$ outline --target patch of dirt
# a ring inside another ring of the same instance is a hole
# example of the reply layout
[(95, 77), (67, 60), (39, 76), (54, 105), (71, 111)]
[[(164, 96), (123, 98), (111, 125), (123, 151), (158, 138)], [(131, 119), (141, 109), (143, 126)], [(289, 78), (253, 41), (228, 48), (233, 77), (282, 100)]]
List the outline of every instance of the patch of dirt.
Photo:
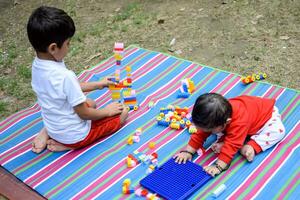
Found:
[[(94, 0), (84, 1), (69, 0), (65, 1), (43, 0), (29, 0), (25, 2), (19, 0), (17, 4), (0, 2), (1, 7), (0, 12), (2, 18), (0, 24), (0, 52), (7, 51), (11, 44), (15, 44), (17, 48), (17, 55), (9, 66), (0, 65), (0, 78), (4, 76), (2, 69), (21, 65), (30, 66), (34, 55), (27, 38), (25, 26), (33, 8), (43, 5), (55, 6), (63, 9), (73, 17), (77, 28), (76, 34), (72, 40), (72, 48), (65, 60), (69, 68), (73, 69), (77, 73), (83, 70), (85, 66), (97, 64), (103, 59), (111, 55), (114, 41), (122, 41), (126, 45), (135, 44), (147, 49), (164, 52), (186, 59), (224, 70), (244, 75), (265, 71), (268, 75), (267, 81), (271, 83), (300, 90), (300, 69), (299, 65), (300, 39), (300, 13), (300, 1), (292, 0), (260, 1), (242, 0), (238, 1), (228, 0), (190, 0), (184, 1), (178, 0), (128, 1), (106, 0), (98, 1)], [(19, 105), (18, 101), (6, 111), (1, 113), (2, 119), (13, 113), (34, 103), (34, 95), (24, 98)], [(175, 37), (176, 41), (172, 48), (173, 52), (168, 51), (170, 42)], [(22, 84), (27, 84), (30, 91), (30, 79), (24, 79)], [(9, 92), (2, 89), (4, 94), (10, 96)], [(8, 74), (12, 77), (16, 74)]]

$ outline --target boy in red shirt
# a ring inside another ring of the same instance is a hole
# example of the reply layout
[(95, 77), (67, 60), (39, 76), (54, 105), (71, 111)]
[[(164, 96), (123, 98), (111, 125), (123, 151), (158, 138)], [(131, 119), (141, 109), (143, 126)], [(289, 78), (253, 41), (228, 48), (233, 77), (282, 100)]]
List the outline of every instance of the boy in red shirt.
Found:
[(254, 159), (255, 155), (271, 147), (280, 141), (285, 136), (285, 129), (280, 116), (278, 109), (275, 105), (275, 100), (251, 96), (240, 96), (228, 100), (219, 94), (213, 93), (207, 93), (198, 97), (195, 103), (192, 113), (192, 118), (193, 122), (198, 129), (197, 133), (193, 134), (190, 139), (186, 149), (175, 156), (177, 163), (184, 163), (188, 160), (191, 160), (193, 155), (197, 150), (200, 155), (204, 153), (203, 144), (207, 137), (214, 133), (221, 136), (217, 142), (213, 144), (211, 148), (214, 152), (219, 154), (217, 160), (214, 165), (204, 167), (205, 171), (213, 176), (220, 174), (223, 171), (228, 168), (235, 154), (240, 150), (240, 153), (250, 162)]

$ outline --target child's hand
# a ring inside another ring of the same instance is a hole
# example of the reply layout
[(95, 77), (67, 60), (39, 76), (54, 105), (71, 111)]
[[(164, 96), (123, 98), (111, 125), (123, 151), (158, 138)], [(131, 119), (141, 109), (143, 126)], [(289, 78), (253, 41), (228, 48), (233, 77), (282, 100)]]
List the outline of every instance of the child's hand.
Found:
[(108, 114), (108, 116), (113, 116), (119, 114), (123, 111), (124, 107), (123, 104), (116, 102), (114, 102), (108, 105), (104, 108)]
[(98, 88), (102, 88), (107, 87), (112, 84), (116, 84), (114, 82), (109, 80), (109, 79), (113, 77), (109, 76), (104, 78), (100, 81), (99, 82), (100, 87)]
[(229, 165), (224, 162), (221, 160), (217, 160), (216, 163), (210, 166), (205, 166), (204, 169), (207, 173), (214, 177), (215, 176), (219, 174), (228, 168)]
[(218, 154), (219, 153), (221, 152), (222, 147), (224, 144), (224, 142), (220, 142), (212, 144), (211, 148), (213, 152)]
[(207, 173), (214, 177), (222, 172), (214, 165), (210, 165), (212, 166), (206, 166), (203, 168), (206, 172)]
[(183, 163), (185, 164), (187, 160), (191, 161), (192, 159), (192, 154), (188, 152), (184, 151), (183, 151), (179, 153), (174, 156), (173, 158), (175, 158), (175, 162), (179, 164)]

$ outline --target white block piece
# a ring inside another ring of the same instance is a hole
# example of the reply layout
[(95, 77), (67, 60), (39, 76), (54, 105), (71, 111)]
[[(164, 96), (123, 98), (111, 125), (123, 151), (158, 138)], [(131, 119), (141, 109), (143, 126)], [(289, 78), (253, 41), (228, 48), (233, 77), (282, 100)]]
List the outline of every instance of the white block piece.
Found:
[(140, 188), (139, 188), (135, 190), (135, 195), (137, 196), (141, 196), (142, 189)]
[(131, 90), (131, 94), (132, 96), (136, 96), (136, 91), (135, 90)]
[(227, 188), (225, 184), (220, 185), (215, 191), (214, 190), (212, 194), (213, 196), (213, 197), (217, 198), (220, 194), (224, 192), (226, 188)]
[(117, 52), (122, 52), (124, 49), (124, 44), (122, 43), (118, 43), (116, 42), (114, 46), (114, 51)]
[(197, 152), (198, 156), (202, 156), (203, 154), (202, 149), (198, 149)]
[(140, 142), (140, 137), (135, 135), (134, 137), (133, 135), (133, 141), (136, 143)]

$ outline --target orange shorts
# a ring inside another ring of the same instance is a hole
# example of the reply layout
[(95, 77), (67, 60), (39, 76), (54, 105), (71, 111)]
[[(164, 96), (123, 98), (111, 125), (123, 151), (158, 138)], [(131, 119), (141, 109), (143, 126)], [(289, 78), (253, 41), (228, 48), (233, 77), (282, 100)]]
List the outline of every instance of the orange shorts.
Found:
[(108, 117), (103, 119), (92, 121), (91, 128), (90, 132), (89, 133), (85, 139), (76, 143), (72, 144), (64, 144), (65, 146), (70, 147), (76, 149), (84, 147), (92, 143), (98, 139), (112, 134), (118, 130), (121, 126), (120, 119), (120, 115), (116, 115), (118, 116)]

